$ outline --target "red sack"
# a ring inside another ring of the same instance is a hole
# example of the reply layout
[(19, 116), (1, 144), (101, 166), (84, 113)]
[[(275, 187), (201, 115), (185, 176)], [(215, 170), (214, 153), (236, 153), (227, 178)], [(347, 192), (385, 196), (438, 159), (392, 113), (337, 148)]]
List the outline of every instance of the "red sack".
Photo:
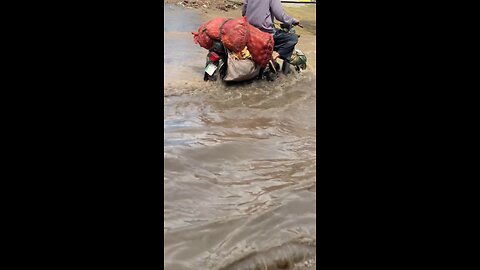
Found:
[(201, 32), (192, 32), (192, 33), (194, 36), (194, 42), (195, 44), (199, 44), (202, 47), (208, 50), (208, 49), (212, 48), (213, 44), (213, 40), (209, 37), (205, 31)]
[(221, 40), (225, 47), (235, 53), (239, 52), (243, 50), (247, 44), (248, 36), (248, 31), (247, 27), (248, 23), (246, 17), (242, 17), (230, 20), (224, 23), (222, 27), (221, 34)]
[(264, 68), (267, 66), (272, 57), (272, 55), (274, 44), (273, 36), (271, 34), (263, 32), (255, 27), (247, 23), (247, 28), (249, 32), (247, 43), (247, 47), (249, 51), (252, 56), (253, 60)]
[[(222, 25), (227, 19), (223, 18), (216, 18), (214, 19), (209, 21), (203, 25), (204, 29), (206, 29), (206, 32), (210, 38), (216, 40), (220, 40), (220, 29)], [(201, 31), (199, 28), (199, 32)]]
[(198, 32), (191, 32), (194, 36), (194, 43), (199, 45), (204, 48), (208, 50), (209, 49), (213, 46), (213, 39), (220, 40), (219, 35), (220, 37), (220, 28), (222, 24), (227, 20), (223, 18), (216, 18), (205, 23), (199, 27)]

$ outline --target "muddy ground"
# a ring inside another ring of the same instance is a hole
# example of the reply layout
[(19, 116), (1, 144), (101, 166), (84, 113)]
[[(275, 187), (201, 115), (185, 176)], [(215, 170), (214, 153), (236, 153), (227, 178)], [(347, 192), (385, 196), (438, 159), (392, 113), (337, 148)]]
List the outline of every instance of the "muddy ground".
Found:
[(215, 9), (225, 11), (240, 9), (243, 5), (243, 0), (165, 0), (164, 3), (175, 4), (188, 8), (195, 8), (202, 9), (207, 12), (210, 10)]

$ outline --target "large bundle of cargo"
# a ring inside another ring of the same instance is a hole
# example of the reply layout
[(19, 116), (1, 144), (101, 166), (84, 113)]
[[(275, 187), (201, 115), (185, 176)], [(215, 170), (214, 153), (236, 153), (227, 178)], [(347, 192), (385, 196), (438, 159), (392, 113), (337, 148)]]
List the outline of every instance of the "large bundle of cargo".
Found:
[(213, 45), (213, 40), (220, 40), (226, 48), (235, 53), (243, 51), (246, 46), (254, 61), (262, 67), (266, 67), (267, 66), (272, 54), (274, 45), (273, 36), (260, 30), (249, 24), (245, 17), (239, 17), (241, 18), (233, 19), (217, 18), (207, 22), (201, 26), (197, 32), (191, 32), (194, 36), (194, 42), (204, 48), (209, 50)]

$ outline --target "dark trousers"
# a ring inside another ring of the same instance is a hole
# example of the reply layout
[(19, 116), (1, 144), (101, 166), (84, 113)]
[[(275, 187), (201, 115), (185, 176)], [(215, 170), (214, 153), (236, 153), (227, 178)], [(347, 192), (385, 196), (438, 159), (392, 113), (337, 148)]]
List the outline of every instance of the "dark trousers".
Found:
[(286, 60), (289, 61), (292, 54), (295, 46), (298, 42), (298, 38), (296, 34), (287, 33), (283, 31), (276, 31), (273, 36), (274, 42), (274, 51), (278, 52), (282, 60)]

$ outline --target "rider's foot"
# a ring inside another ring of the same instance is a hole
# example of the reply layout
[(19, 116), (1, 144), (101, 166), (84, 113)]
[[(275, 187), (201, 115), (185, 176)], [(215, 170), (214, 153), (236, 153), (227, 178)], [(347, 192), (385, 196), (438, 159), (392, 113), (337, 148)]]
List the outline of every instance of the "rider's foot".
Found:
[(290, 73), (290, 64), (288, 62), (284, 61), (284, 63), (282, 65), (282, 72), (285, 76), (286, 75)]

